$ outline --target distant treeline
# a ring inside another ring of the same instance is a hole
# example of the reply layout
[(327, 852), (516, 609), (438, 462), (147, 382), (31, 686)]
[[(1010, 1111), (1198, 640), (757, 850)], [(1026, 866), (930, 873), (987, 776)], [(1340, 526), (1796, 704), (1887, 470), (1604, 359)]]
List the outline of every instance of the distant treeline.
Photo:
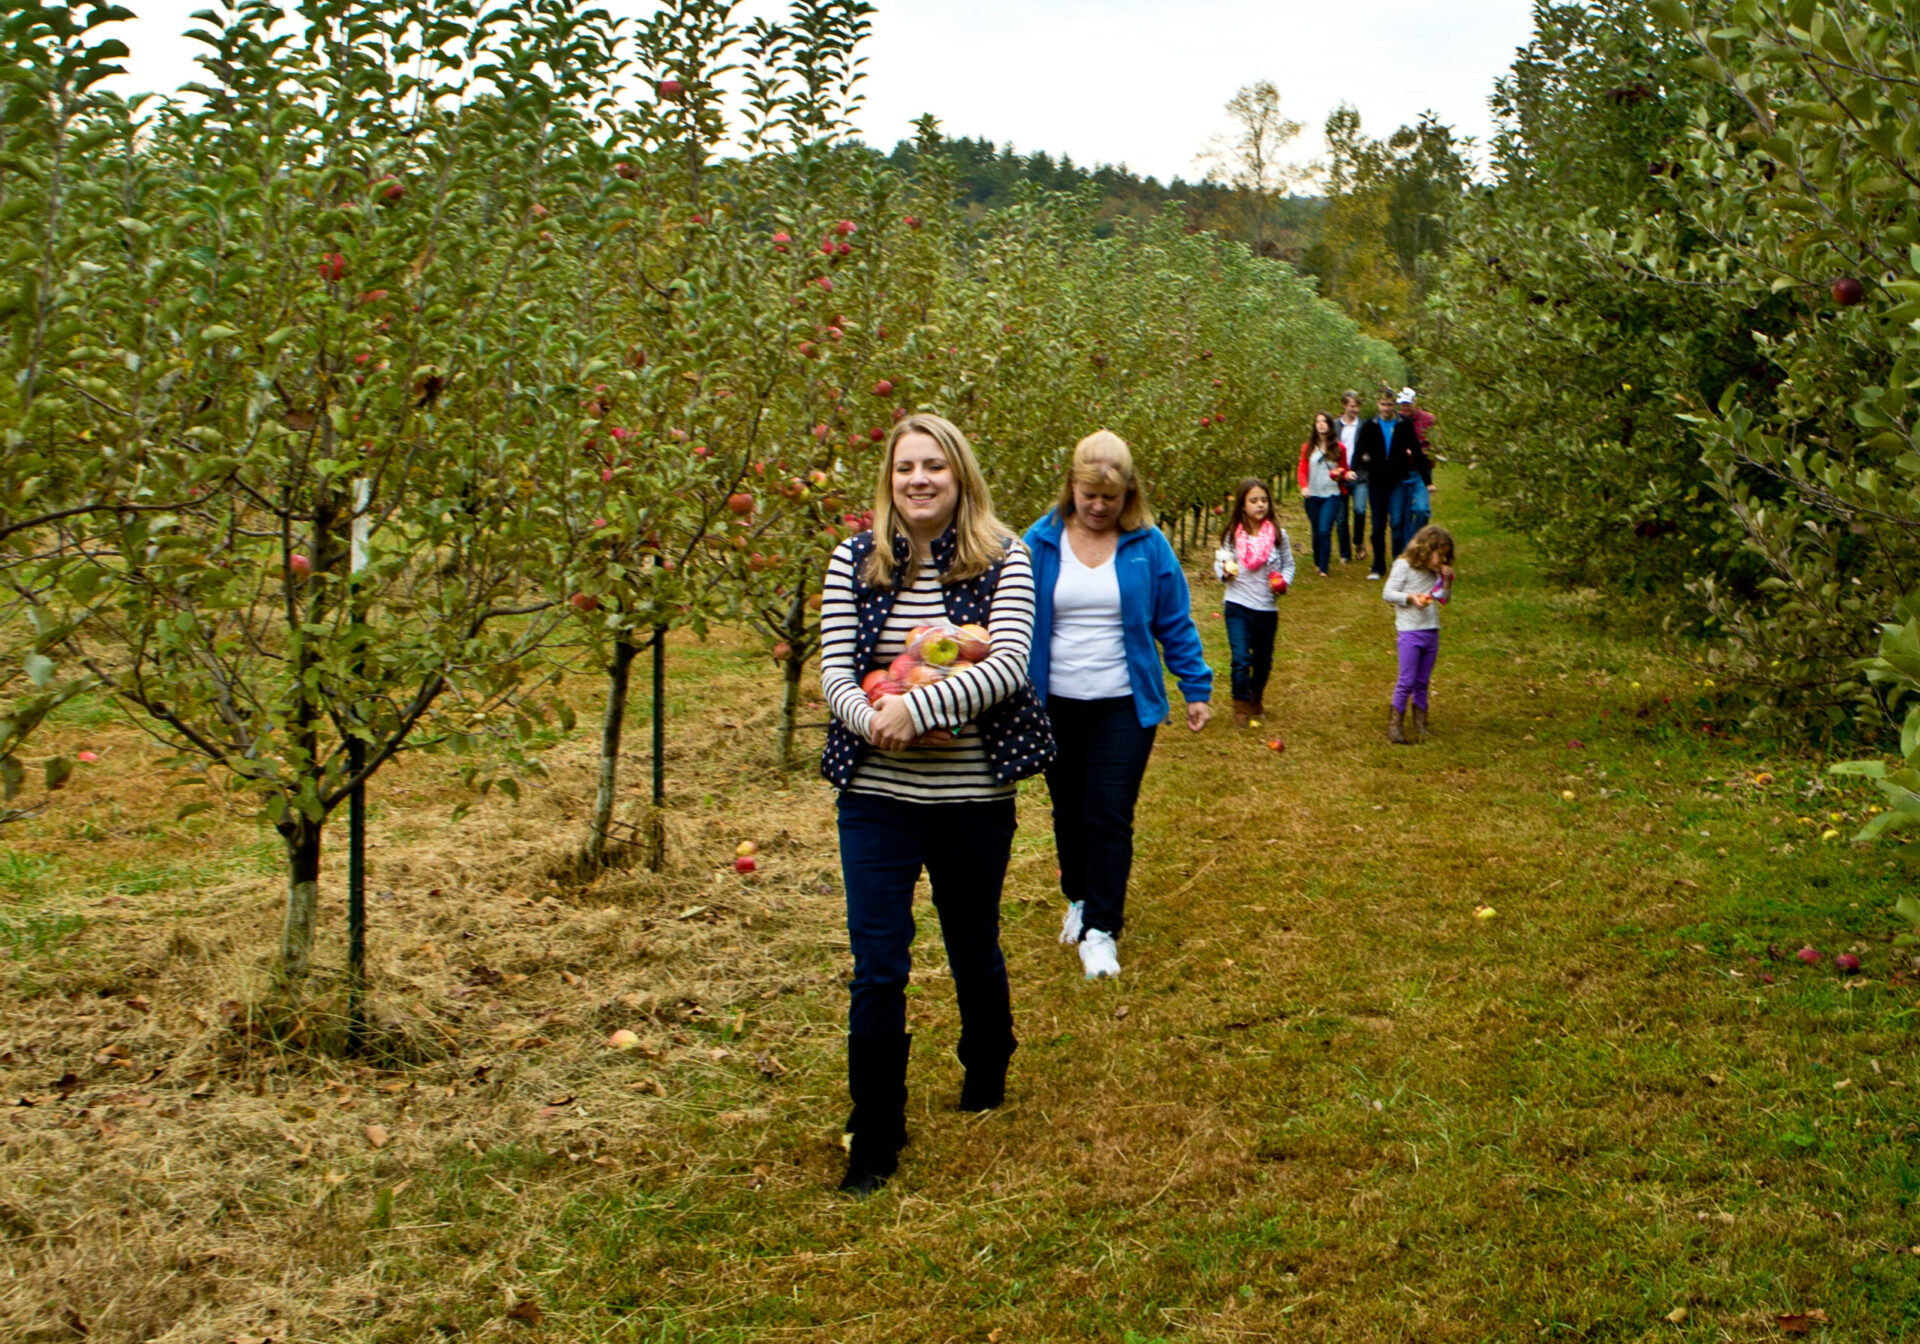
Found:
[[(1189, 228), (1237, 233), (1253, 202), (1252, 192), (1217, 182), (1176, 179), (1164, 186), (1157, 178), (1140, 176), (1119, 165), (1081, 166), (1065, 155), (1056, 158), (1043, 150), (1021, 155), (1011, 144), (997, 146), (987, 139), (945, 138), (941, 149), (959, 170), (963, 196), (972, 212), (979, 215), (1011, 202), (1022, 183), (1053, 191), (1076, 191), (1091, 185), (1101, 192), (1095, 232), (1109, 234), (1118, 219), (1153, 216), (1172, 206), (1185, 212)], [(1267, 204), (1262, 238), (1246, 240), (1263, 254), (1282, 257), (1304, 266), (1325, 202), (1318, 196), (1285, 196)], [(914, 142), (903, 140), (896, 145), (888, 161), (905, 172), (913, 169), (918, 152)]]

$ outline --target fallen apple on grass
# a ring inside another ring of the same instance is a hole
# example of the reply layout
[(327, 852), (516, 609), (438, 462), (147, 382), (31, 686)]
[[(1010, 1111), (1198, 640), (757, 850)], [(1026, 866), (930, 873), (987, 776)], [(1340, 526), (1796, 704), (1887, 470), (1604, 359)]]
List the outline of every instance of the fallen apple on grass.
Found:
[(736, 872), (743, 875), (753, 873), (757, 867), (756, 859), (750, 855), (741, 855), (734, 860), (734, 867)]
[(1857, 955), (1850, 953), (1842, 953), (1837, 956), (1835, 960), (1836, 969), (1843, 975), (1851, 975), (1859, 973), (1862, 968), (1862, 961)]
[(736, 846), (736, 857), (750, 857), (756, 855), (758, 851), (758, 845), (753, 840), (743, 840)]
[(1810, 965), (1817, 964), (1825, 959), (1825, 954), (1810, 946), (1803, 946), (1796, 954), (1797, 959), (1802, 963)]
[(611, 1033), (607, 1039), (606, 1044), (609, 1048), (623, 1052), (637, 1050), (641, 1045), (640, 1037), (630, 1029), (618, 1029)]
[(91, 764), (97, 762), (99, 758), (96, 752), (84, 750), (76, 754), (77, 761), (84, 764)]

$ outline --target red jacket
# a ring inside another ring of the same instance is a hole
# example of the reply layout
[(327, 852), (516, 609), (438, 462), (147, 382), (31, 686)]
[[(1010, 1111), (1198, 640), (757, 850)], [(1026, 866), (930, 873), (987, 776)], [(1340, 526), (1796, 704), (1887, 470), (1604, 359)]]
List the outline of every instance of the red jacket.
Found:
[[(1349, 486), (1339, 473), (1347, 472), (1348, 466), (1345, 447), (1336, 439), (1329, 452), (1330, 465), (1337, 460), (1336, 481), (1343, 495), (1349, 493)], [(1309, 488), (1310, 474), (1310, 460), (1314, 442), (1310, 439), (1302, 443), (1297, 474), (1299, 488), (1304, 491)]]

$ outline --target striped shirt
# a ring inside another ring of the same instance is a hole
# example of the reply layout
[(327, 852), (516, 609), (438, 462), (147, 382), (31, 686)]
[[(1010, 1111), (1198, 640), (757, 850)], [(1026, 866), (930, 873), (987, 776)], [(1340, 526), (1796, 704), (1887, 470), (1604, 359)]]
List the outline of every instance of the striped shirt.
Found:
[[(904, 698), (917, 734), (944, 727), (955, 740), (895, 752), (875, 750), (865, 754), (849, 790), (922, 803), (1012, 798), (1016, 788), (995, 782), (975, 718), (1015, 693), (1026, 680), (1034, 614), (1032, 567), (1024, 547), (1014, 545), (1002, 566), (991, 609), (989, 656), (974, 667), (908, 692)], [(849, 541), (834, 551), (823, 584), (821, 620), (821, 685), (831, 713), (859, 737), (867, 740), (874, 713), (860, 687), (861, 678), (874, 667), (885, 667), (904, 651), (909, 633), (918, 626), (948, 621), (938, 569), (931, 557), (924, 559), (912, 584), (898, 592), (868, 668), (854, 667), (857, 619)]]

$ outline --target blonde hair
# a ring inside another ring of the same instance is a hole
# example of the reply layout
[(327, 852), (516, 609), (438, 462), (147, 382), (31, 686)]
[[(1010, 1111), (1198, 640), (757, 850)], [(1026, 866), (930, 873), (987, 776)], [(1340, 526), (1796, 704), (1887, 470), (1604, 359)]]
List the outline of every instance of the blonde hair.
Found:
[(1432, 573), (1438, 573), (1441, 566), (1453, 564), (1454, 559), (1454, 540), (1450, 532), (1440, 526), (1428, 525), (1421, 528), (1408, 543), (1401, 555), (1410, 567)]
[(1055, 511), (1063, 522), (1075, 513), (1074, 486), (1125, 490), (1126, 497), (1118, 519), (1118, 526), (1123, 532), (1153, 525), (1154, 517), (1137, 476), (1129, 447), (1116, 433), (1103, 429), (1088, 435), (1077, 443)]
[(943, 585), (977, 577), (1005, 559), (1012, 532), (996, 518), (988, 487), (973, 449), (963, 432), (948, 420), (933, 414), (914, 414), (896, 423), (887, 437), (874, 495), (872, 530), (875, 544), (865, 563), (863, 577), (873, 588), (893, 588), (895, 564), (892, 541), (897, 536), (908, 540), (910, 573), (916, 572), (922, 558), (919, 543), (897, 522), (893, 502), (894, 457), (897, 444), (909, 434), (923, 434), (939, 444), (957, 481), (958, 495), (953, 522), (957, 544), (954, 560), (942, 576)]

